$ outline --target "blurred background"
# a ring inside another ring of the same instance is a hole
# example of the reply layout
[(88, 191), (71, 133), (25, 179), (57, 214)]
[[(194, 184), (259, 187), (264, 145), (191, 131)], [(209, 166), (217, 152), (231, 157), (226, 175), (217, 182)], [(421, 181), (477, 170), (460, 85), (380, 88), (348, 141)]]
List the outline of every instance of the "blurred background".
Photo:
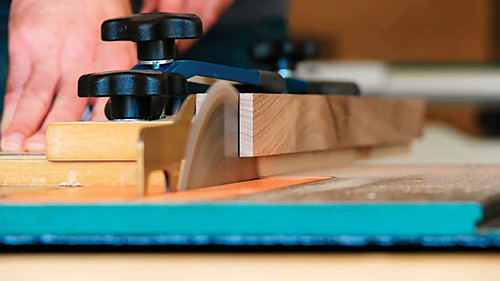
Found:
[(289, 17), (292, 34), (298, 39), (311, 39), (321, 44), (322, 58), (329, 59), (366, 60), (385, 60), (396, 62), (489, 62), (500, 58), (500, 3), (496, 0), (350, 0), (291, 0), (291, 8)]
[(416, 143), (411, 157), (384, 161), (400, 161), (418, 163), (498, 163), (500, 159), (500, 63), (500, 1), (494, 0), (292, 0), (289, 21), (293, 39), (313, 41), (318, 44), (321, 53), (317, 59), (300, 63), (294, 75), (301, 78), (324, 80), (346, 79), (357, 81), (365, 95), (424, 98), (429, 101), (428, 120), (423, 138)]

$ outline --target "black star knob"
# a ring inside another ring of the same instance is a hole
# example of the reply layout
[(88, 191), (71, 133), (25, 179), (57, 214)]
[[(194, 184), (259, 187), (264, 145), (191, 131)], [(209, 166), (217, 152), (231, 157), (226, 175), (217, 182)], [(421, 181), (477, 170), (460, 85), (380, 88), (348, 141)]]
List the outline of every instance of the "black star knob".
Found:
[(269, 65), (272, 71), (276, 71), (283, 70), (283, 69), (292, 71), (295, 69), (297, 62), (308, 59), (313, 58), (318, 56), (318, 49), (315, 43), (308, 41), (297, 41), (289, 39), (281, 39), (252, 44), (249, 46), (248, 50), (250, 58), (256, 63), (261, 64)]
[(148, 14), (138, 14), (130, 16), (106, 20), (101, 27), (101, 36), (103, 41), (132, 41), (137, 43), (138, 57), (140, 61), (154, 61), (169, 60), (175, 58), (175, 39), (192, 39), (201, 37), (203, 33), (202, 23), (200, 18), (195, 15), (189, 14), (165, 13), (150, 13)]
[(109, 120), (150, 120), (159, 118), (169, 96), (174, 95), (187, 95), (187, 82), (184, 76), (173, 73), (165, 73), (153, 71), (119, 71), (88, 74), (81, 76), (78, 82), (78, 97), (110, 97), (106, 114)]

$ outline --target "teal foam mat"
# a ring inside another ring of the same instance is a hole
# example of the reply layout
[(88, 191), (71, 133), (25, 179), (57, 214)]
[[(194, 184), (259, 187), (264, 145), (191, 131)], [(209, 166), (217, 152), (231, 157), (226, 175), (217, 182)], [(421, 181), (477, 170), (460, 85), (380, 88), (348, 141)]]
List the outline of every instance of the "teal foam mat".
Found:
[(421, 237), (430, 236), (445, 237), (474, 236), (476, 231), (476, 225), (482, 218), (482, 208), (480, 204), (471, 202), (393, 203), (341, 203), (288, 205), (284, 204), (239, 204), (229, 203), (223, 204), (184, 204), (128, 205), (124, 204), (110, 205), (0, 205), (0, 237), (38, 237), (34, 241), (42, 237), (75, 237), (108, 236), (127, 237), (132, 236), (145, 237), (172, 236), (195, 237), (200, 235), (208, 237), (224, 237), (228, 236), (245, 237), (379, 237)]

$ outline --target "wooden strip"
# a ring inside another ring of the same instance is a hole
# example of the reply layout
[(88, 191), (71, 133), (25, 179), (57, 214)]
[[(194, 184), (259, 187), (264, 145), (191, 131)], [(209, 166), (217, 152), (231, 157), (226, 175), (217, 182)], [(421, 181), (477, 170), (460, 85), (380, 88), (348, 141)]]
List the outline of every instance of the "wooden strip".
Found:
[[(35, 191), (27, 193), (11, 194), (5, 196), (0, 202), (16, 201), (53, 203), (58, 202), (74, 203), (83, 202), (122, 202), (134, 200), (138, 198), (136, 185), (118, 186), (94, 185), (90, 186), (68, 187), (44, 191)], [(165, 186), (161, 185), (155, 185), (149, 187), (150, 196), (158, 195), (166, 192)]]
[(91, 160), (108, 161), (121, 161), (134, 160), (138, 157), (136, 149), (140, 130), (145, 127), (157, 126), (171, 123), (170, 119), (169, 121), (129, 122), (79, 122), (55, 123), (48, 126), (46, 135), (47, 143), (46, 155), (48, 160), (55, 161), (87, 161)]
[[(199, 201), (228, 199), (244, 195), (248, 195), (272, 190), (329, 179), (329, 177), (287, 176), (280, 176), (276, 177), (271, 177), (250, 181), (185, 191), (165, 194), (165, 186), (150, 186), (150, 196), (140, 199), (136, 202), (182, 201)], [(137, 186), (131, 186), (111, 187), (107, 186), (89, 186), (85, 187), (80, 187), (66, 188), (41, 192), (37, 192), (14, 194), (7, 195), (6, 200), (11, 201), (77, 202), (129, 201), (128, 200), (137, 200)]]
[(264, 156), (322, 150), (330, 150), (349, 149), (359, 147), (389, 145), (409, 142), (413, 139), (421, 135), (425, 110), (425, 102), (418, 100), (404, 100), (374, 97), (298, 95), (240, 94), (240, 155), (251, 157)]
[[(0, 186), (50, 186), (54, 187), (66, 185), (74, 186), (99, 185), (114, 186), (133, 185), (137, 185), (137, 163), (132, 161), (128, 162), (54, 162), (34, 159), (36, 160), (8, 160), (0, 161)], [(150, 181), (152, 185), (165, 185), (165, 180), (162, 172), (157, 172), (150, 176)]]

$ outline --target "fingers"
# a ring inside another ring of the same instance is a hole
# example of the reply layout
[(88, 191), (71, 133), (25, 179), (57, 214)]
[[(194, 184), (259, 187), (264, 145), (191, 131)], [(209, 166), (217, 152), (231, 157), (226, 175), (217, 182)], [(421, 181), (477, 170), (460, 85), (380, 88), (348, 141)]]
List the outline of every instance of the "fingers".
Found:
[(46, 140), (45, 136), (46, 128), (43, 128), (45, 129), (39, 131), (27, 139), (23, 142), (23, 149), (24, 151), (33, 152), (45, 152), (46, 148)]
[(157, 9), (159, 12), (180, 13), (186, 13), (185, 7), (186, 5), (186, 0), (159, 0), (157, 5)]
[[(29, 57), (23, 54), (9, 52), (11, 53), (9, 60), (9, 69), (6, 86), (6, 92), (4, 100), (4, 104), (3, 113), (1, 121), (1, 130), (2, 136), (10, 123), (13, 117), (16, 108), (21, 98), (23, 92), (23, 88), (29, 76), (30, 72), (26, 70), (30, 70), (30, 61)], [(10, 44), (15, 46), (15, 43)]]
[(23, 146), (26, 151), (33, 152), (41, 152), (45, 151), (46, 142), (45, 141), (45, 133), (47, 125), (57, 122), (80, 121), (84, 110), (87, 104), (87, 100), (77, 97), (77, 84), (74, 78), (62, 83), (59, 91), (50, 111), (38, 132), (26, 139)]
[[(26, 137), (30, 136), (37, 131), (50, 108), (59, 77), (59, 72), (53, 61), (47, 60), (37, 62), (33, 66), (30, 75), (24, 87), (22, 94), (16, 107), (13, 116), (3, 134), (1, 142), (1, 149), (5, 151), (19, 151), (23, 150), (23, 143)], [(12, 92), (12, 100), (15, 100), (17, 92)], [(10, 108), (7, 114), (10, 114)]]

